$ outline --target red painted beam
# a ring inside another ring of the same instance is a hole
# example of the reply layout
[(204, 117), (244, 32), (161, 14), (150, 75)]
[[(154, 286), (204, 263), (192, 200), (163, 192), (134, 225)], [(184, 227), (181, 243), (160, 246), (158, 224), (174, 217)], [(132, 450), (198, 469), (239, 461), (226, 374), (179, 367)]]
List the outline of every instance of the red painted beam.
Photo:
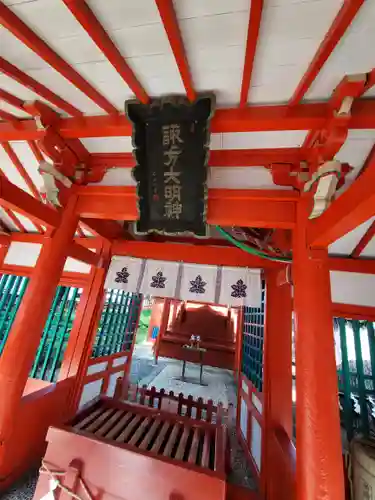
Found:
[(18, 118), (18, 117), (10, 113), (3, 110), (0, 110), (0, 119), (13, 124), (17, 126)]
[(193, 87), (193, 83), (186, 55), (182, 38), (173, 4), (173, 0), (155, 0), (161, 18), (172, 50), (178, 67), (180, 72), (181, 78), (186, 90), (187, 96), (190, 101), (194, 101), (196, 97), (196, 94)]
[(358, 273), (365, 274), (375, 274), (375, 259), (344, 258), (336, 257), (329, 257), (328, 261), (330, 271), (337, 271)]
[(90, 265), (97, 266), (101, 258), (100, 255), (82, 246), (75, 242), (73, 242), (69, 247), (69, 255), (73, 258), (80, 261), (84, 262)]
[[(8, 157), (13, 164), (17, 171), (23, 179), (29, 189), (35, 198), (41, 201), (41, 197), (39, 192), (33, 182), (31, 178), (21, 162), (12, 148), (9, 143), (1, 143), (1, 145)], [(35, 222), (34, 224), (38, 231), (39, 232), (43, 233), (44, 231), (42, 227), (39, 223)]]
[(17, 97), (3, 89), (0, 89), (0, 100), (2, 100), (15, 107), (22, 111), (25, 111), (24, 106), (25, 102), (21, 99)]
[(44, 159), (44, 158), (36, 143), (33, 141), (27, 141), (29, 146), (33, 153), (38, 163), (40, 163), (45, 160)]
[(160, 260), (177, 261), (189, 262), (198, 264), (211, 265), (240, 266), (258, 268), (275, 268), (280, 267), (279, 263), (267, 260), (250, 254), (234, 247), (201, 246), (178, 243), (158, 243), (142, 241), (129, 241), (122, 239), (114, 241), (112, 245), (112, 255), (127, 255), (139, 258), (144, 258)]
[(8, 62), (4, 58), (0, 57), (0, 71), (6, 75), (37, 94), (67, 113), (72, 116), (81, 116), (84, 114), (72, 105), (67, 102), (44, 86), (25, 73), (20, 70), (15, 66)]
[[(300, 148), (275, 148), (271, 149), (228, 150), (210, 150), (208, 166), (212, 167), (263, 166), (273, 163), (297, 163), (303, 159), (304, 151)], [(135, 162), (133, 154), (129, 152), (123, 153), (91, 153), (89, 163), (90, 167), (112, 167), (131, 168), (135, 166)]]
[(289, 103), (290, 106), (295, 106), (301, 101), (308, 90), (319, 73), (321, 69), (341, 39), (362, 5), (364, 4), (364, 0), (344, 0), (344, 2), (334, 21), (319, 47), (307, 70), (298, 85)]
[(31, 192), (36, 199), (41, 200), (41, 197), (39, 192), (31, 178), (20, 160), (12, 148), (10, 144), (5, 142), (6, 143), (0, 143), (5, 152), (16, 169), (25, 182)]
[(12, 211), (5, 207), (3, 205), (1, 201), (0, 199), (0, 207), (1, 205), (6, 214), (13, 223), (21, 233), (27, 233), (27, 231), (26, 229), (21, 222)]
[(77, 227), (77, 233), (80, 235), (78, 236), (84, 238), (85, 236), (85, 234), (79, 224)]
[[(267, 106), (251, 106), (244, 108), (217, 109), (211, 123), (211, 133), (269, 131), (300, 130), (320, 129), (324, 127), (331, 116), (331, 112), (328, 103), (309, 103), (298, 105), (292, 108), (285, 105)], [(124, 114), (117, 116), (93, 116), (78, 118), (62, 118), (59, 124), (59, 132), (62, 137), (67, 138), (105, 137), (116, 136), (132, 136), (132, 127)], [(352, 114), (349, 124), (349, 129), (368, 129), (375, 128), (375, 99), (359, 99), (353, 103)], [(0, 141), (25, 140), (34, 140), (40, 138), (43, 133), (38, 131), (33, 120), (19, 120), (17, 126), (7, 123), (0, 123)]]
[(32, 50), (82, 92), (102, 109), (111, 114), (117, 114), (118, 112), (116, 108), (92, 86), (72, 67), (62, 58), (55, 52), (39, 37), (4, 4), (0, 3), (0, 24), (6, 28), (23, 43)]
[(373, 322), (375, 321), (375, 307), (346, 304), (336, 303), (332, 303), (332, 317), (341, 317), (360, 320), (365, 320)]
[(224, 239), (214, 238), (205, 238), (183, 237), (171, 237), (160, 235), (154, 234), (148, 236), (148, 241), (152, 242), (163, 243), (172, 243), (187, 244), (200, 246), (204, 246), (211, 245), (209, 246), (232, 247), (233, 249), (233, 245), (228, 241)]
[[(14, 233), (14, 231), (11, 235), (11, 241), (42, 244), (44, 243), (45, 239), (49, 237), (49, 236), (33, 233), (27, 233), (23, 234), (19, 233)], [(74, 240), (78, 245), (87, 248), (95, 249), (97, 250), (101, 248), (102, 244), (102, 239), (97, 237), (92, 237), (86, 238), (75, 237)]]
[(375, 234), (375, 221), (374, 221), (366, 232), (362, 237), (354, 249), (351, 254), (351, 257), (355, 258), (359, 257), (369, 243), (371, 241)]
[[(208, 195), (208, 201), (207, 224), (226, 226), (235, 225), (249, 227), (264, 227), (290, 229), (294, 227), (295, 221), (295, 207), (298, 196), (293, 192), (286, 191), (210, 189)], [(90, 186), (79, 187), (77, 192), (79, 196), (77, 210), (81, 217), (118, 220), (133, 221), (138, 219), (138, 213), (135, 187)]]
[(79, 0), (63, 0), (65, 4), (77, 20), (85, 30), (94, 42), (103, 53), (135, 95), (142, 103), (147, 103), (149, 100), (147, 93), (137, 79), (134, 73), (127, 63), (122, 55), (85, 1)]
[(345, 235), (370, 218), (375, 215), (375, 191), (373, 187), (375, 184), (375, 158), (374, 156), (368, 166), (345, 192), (339, 196), (323, 214), (317, 219), (310, 221), (308, 229), (309, 234), (308, 237), (310, 246), (325, 247)]
[(23, 215), (31, 219), (31, 220), (50, 227), (55, 227), (59, 224), (60, 218), (60, 213), (44, 204), (10, 182), (3, 176), (0, 176), (0, 203), (0, 204), (9, 209), (13, 209)]
[[(120, 224), (114, 220), (101, 220), (94, 218), (82, 218), (81, 221), (82, 225), (86, 226), (89, 231), (103, 238), (110, 240), (124, 236), (124, 230), (121, 224)], [(90, 238), (87, 238), (87, 241), (90, 241)]]
[(248, 101), (248, 96), (256, 51), (263, 7), (263, 0), (251, 0), (250, 9), (248, 31), (243, 74), (240, 98), (240, 107), (246, 106)]

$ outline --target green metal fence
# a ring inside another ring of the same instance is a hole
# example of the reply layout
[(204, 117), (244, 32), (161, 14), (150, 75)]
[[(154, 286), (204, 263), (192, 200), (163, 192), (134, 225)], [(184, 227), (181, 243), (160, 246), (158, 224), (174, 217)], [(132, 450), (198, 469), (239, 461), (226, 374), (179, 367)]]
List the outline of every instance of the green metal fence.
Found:
[[(43, 331), (41, 339), (30, 375), (30, 377), (52, 382), (57, 379), (74, 319), (76, 308), (79, 301), (81, 290), (77, 288), (58, 286), (56, 292), (47, 321)], [(3, 274), (0, 279), (0, 355), (1, 355), (20, 304), (26, 290), (29, 280), (29, 278)]]
[(353, 320), (342, 318), (335, 318), (334, 322), (335, 336), (339, 343), (336, 349), (342, 356), (337, 365), (341, 423), (346, 430), (349, 441), (357, 432), (367, 436), (375, 430), (374, 420), (375, 410), (375, 345), (374, 326), (372, 322)]
[(262, 392), (263, 378), (263, 353), (264, 331), (265, 296), (265, 282), (262, 282), (262, 300), (260, 308), (248, 307), (244, 307), (242, 347), (242, 373), (251, 381), (258, 391)]
[(30, 375), (30, 377), (52, 382), (57, 380), (74, 320), (76, 310), (82, 290), (74, 287), (70, 287), (58, 286), (41, 339)]
[(3, 274), (0, 279), (0, 355), (1, 355), (8, 337), (9, 333), (23, 296), (26, 290), (29, 279), (25, 277), (9, 275)]
[(135, 332), (140, 308), (142, 300), (141, 294), (127, 293), (122, 290), (112, 289), (107, 289), (105, 303), (103, 308), (96, 338), (93, 346), (92, 357), (95, 358), (112, 354), (119, 352), (130, 350)]

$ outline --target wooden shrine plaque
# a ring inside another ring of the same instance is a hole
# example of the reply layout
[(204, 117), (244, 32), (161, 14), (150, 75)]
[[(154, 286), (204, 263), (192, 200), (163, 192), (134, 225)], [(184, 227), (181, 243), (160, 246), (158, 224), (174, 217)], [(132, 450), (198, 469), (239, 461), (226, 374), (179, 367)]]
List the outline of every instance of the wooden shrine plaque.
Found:
[(207, 174), (207, 166), (209, 150), (209, 121), (212, 115), (215, 101), (213, 96), (202, 96), (192, 103), (183, 97), (171, 97), (152, 100), (150, 104), (142, 104), (134, 100), (125, 102), (125, 111), (133, 126), (133, 153), (137, 163), (133, 170), (133, 175), (137, 183), (139, 219), (136, 223), (135, 232), (141, 233), (157, 232), (167, 234), (178, 234), (188, 232), (200, 236), (206, 236)]

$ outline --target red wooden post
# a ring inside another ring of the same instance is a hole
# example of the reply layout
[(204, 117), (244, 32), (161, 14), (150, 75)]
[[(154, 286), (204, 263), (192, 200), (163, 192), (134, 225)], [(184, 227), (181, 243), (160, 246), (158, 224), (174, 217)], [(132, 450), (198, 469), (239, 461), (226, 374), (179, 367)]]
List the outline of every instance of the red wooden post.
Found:
[(337, 381), (332, 320), (332, 309), (327, 249), (313, 251), (307, 246), (306, 235), (307, 219), (309, 212), (309, 200), (304, 196), (298, 203), (296, 229), (294, 230), (293, 255), (294, 304), (296, 319), (296, 366), (297, 400), (297, 462), (296, 466), (297, 488), (297, 500), (344, 499), (344, 485), (337, 387)]
[[(279, 270), (266, 270), (266, 307), (264, 353), (264, 375), (263, 394), (264, 400), (263, 409), (264, 423), (261, 480), (262, 487), (266, 498), (275, 499), (272, 492), (278, 490), (272, 486), (277, 484), (278, 478), (282, 473), (283, 467), (281, 454), (274, 451), (275, 442), (274, 433), (275, 429), (280, 427), (284, 429), (288, 437), (292, 439), (292, 300), (290, 284), (277, 285)], [(280, 491), (276, 494), (280, 496)]]
[(2, 266), (4, 262), (6, 256), (10, 245), (10, 239), (8, 236), (4, 236), (3, 239), (4, 240), (0, 242), (0, 266)]
[(164, 299), (164, 305), (163, 309), (161, 322), (159, 331), (157, 339), (154, 345), (155, 360), (157, 361), (159, 353), (159, 346), (162, 339), (162, 337), (167, 329), (170, 313), (170, 309), (171, 299)]
[(77, 311), (76, 316), (71, 334), (60, 372), (59, 378), (76, 377), (75, 388), (71, 403), (73, 412), (77, 408), (82, 387), (83, 380), (86, 374), (87, 366), (91, 353), (91, 348), (94, 341), (101, 313), (104, 290), (104, 283), (110, 255), (110, 245), (104, 242), (101, 251), (101, 255), (103, 259), (103, 268), (92, 268), (89, 281), (83, 292)]
[(50, 308), (51, 303), (62, 273), (67, 255), (67, 250), (73, 239), (79, 220), (75, 210), (77, 197), (72, 195), (62, 213), (60, 225), (55, 230), (51, 237), (45, 241), (17, 315), (0, 359), (0, 391), (3, 400), (8, 403), (0, 405), (0, 439), (10, 434), (14, 419), (15, 411), (24, 389)]
[[(139, 326), (139, 323), (141, 315), (143, 303), (143, 295), (142, 297), (138, 307), (138, 313), (134, 328), (134, 332), (131, 346), (130, 350), (128, 354), (125, 368), (124, 372), (125, 374), (125, 378), (128, 378), (130, 373), (132, 358), (136, 342), (137, 331)], [(131, 311), (130, 314), (132, 314)]]
[(244, 314), (243, 307), (240, 307), (236, 312), (236, 328), (235, 343), (236, 341), (235, 348), (235, 365), (234, 369), (235, 379), (238, 387), (240, 381), (242, 354), (243, 330), (243, 322)]

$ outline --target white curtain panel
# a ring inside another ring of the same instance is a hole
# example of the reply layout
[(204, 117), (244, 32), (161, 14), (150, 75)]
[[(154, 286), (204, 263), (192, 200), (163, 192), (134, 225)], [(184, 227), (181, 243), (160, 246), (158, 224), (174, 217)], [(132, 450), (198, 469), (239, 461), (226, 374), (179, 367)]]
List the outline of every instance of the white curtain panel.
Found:
[(125, 256), (124, 257), (116, 256), (112, 258), (105, 284), (105, 288), (119, 289), (134, 293), (138, 293), (144, 267), (144, 261), (136, 258)]
[(261, 283), (260, 270), (251, 269), (236, 267), (222, 267), (221, 287), (219, 301), (219, 303), (223, 305), (261, 307)]
[(188, 300), (202, 302), (209, 302), (214, 303), (215, 301), (217, 282), (217, 273), (218, 271), (216, 266), (189, 264), (183, 264), (182, 271), (180, 291), (179, 295), (181, 300)]
[(176, 288), (179, 272), (180, 263), (176, 262), (152, 260), (148, 260), (147, 259), (140, 292), (144, 294), (149, 294), (160, 297), (169, 297), (173, 298), (176, 297)]

